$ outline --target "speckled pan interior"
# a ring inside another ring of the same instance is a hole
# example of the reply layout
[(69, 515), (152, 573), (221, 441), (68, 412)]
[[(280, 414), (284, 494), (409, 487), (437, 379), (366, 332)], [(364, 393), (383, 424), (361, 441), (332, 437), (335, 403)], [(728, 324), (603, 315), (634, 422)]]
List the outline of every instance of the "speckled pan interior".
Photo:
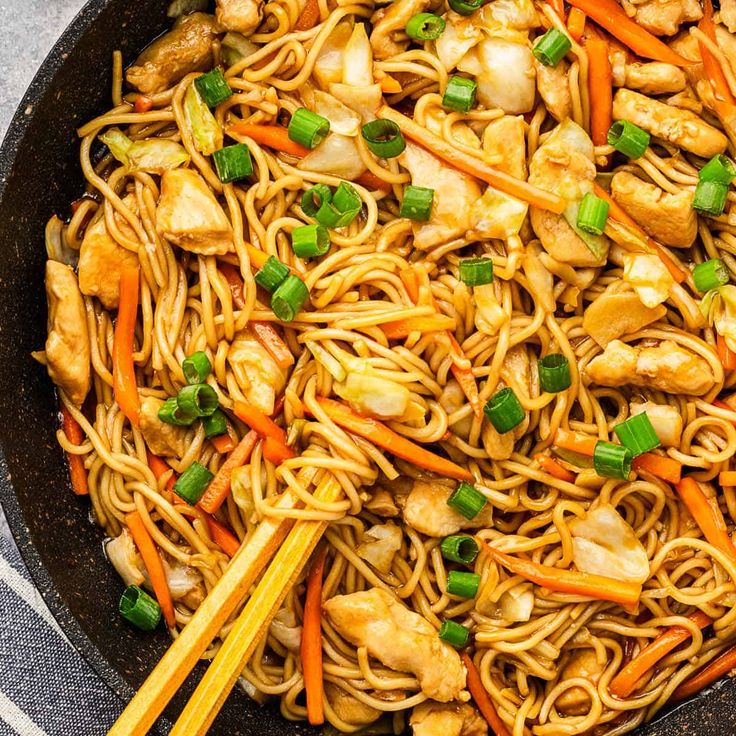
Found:
[[(71, 495), (63, 456), (54, 439), (56, 423), (54, 390), (43, 369), (30, 358), (30, 351), (41, 346), (45, 337), (45, 299), (43, 287), (43, 227), (51, 213), (67, 214), (68, 204), (82, 191), (75, 127), (109, 107), (110, 62), (113, 49), (122, 49), (126, 62), (166, 27), (166, 0), (92, 0), (73, 22), (44, 63), (19, 108), (0, 152), (0, 366), (0, 496), (13, 532), (34, 579), (48, 605), (72, 643), (119, 696), (127, 700), (164, 651), (168, 641), (163, 633), (138, 635), (116, 615), (116, 603), (122, 583), (102, 557), (102, 534), (88, 522), (88, 503)], [(638, 734), (650, 736), (723, 736), (736, 733), (736, 684), (727, 682), (662, 718)], [(233, 694), (212, 729), (212, 734), (258, 734), (262, 736), (293, 734), (308, 730), (282, 719), (275, 709), (257, 707), (241, 693)], [(189, 683), (167, 712), (170, 717), (178, 711), (192, 687)], [(160, 723), (160, 733), (166, 733), (168, 723)]]

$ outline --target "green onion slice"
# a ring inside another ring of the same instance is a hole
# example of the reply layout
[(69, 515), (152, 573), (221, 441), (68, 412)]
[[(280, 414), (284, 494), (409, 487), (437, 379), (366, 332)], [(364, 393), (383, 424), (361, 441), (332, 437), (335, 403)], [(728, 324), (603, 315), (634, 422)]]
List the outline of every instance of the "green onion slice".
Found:
[(196, 420), (197, 416), (188, 414), (181, 410), (176, 397), (170, 397), (164, 401), (158, 412), (158, 418), (163, 422), (177, 426), (190, 426)]
[(445, 620), (442, 624), (439, 633), (439, 638), (457, 648), (462, 648), (467, 644), (469, 637), (469, 630), (464, 626), (450, 620)]
[(389, 158), (396, 157), (404, 151), (406, 143), (398, 125), (391, 120), (377, 119), (364, 124), (362, 128), (362, 136), (371, 152), (375, 155), (382, 158)]
[(273, 293), (271, 301), (271, 308), (277, 318), (284, 322), (292, 322), (307, 300), (309, 295), (308, 289), (302, 280), (297, 275), (290, 274)]
[(467, 113), (474, 106), (476, 97), (477, 83), (475, 80), (464, 77), (456, 76), (452, 76), (448, 81), (443, 97), (442, 104), (444, 108), (455, 111)]
[(533, 55), (543, 64), (550, 67), (556, 67), (572, 48), (572, 44), (569, 38), (563, 33), (556, 28), (550, 28), (536, 43), (533, 48)]
[(628, 479), (631, 472), (631, 468), (633, 457), (631, 450), (626, 447), (609, 442), (603, 441), (599, 441), (596, 445), (593, 458), (593, 465), (596, 472), (599, 476), (624, 480)]
[(253, 173), (253, 166), (250, 152), (247, 146), (241, 142), (218, 150), (213, 153), (213, 159), (218, 176), (221, 182), (228, 183), (248, 177)]
[(460, 15), (467, 16), (471, 15), (479, 9), (483, 4), (483, 0), (448, 0), (448, 3), (451, 9)]
[(185, 379), (188, 384), (196, 384), (203, 383), (212, 371), (212, 364), (204, 351), (198, 351), (187, 357), (182, 363), (182, 369)]
[(480, 582), (480, 575), (474, 573), (462, 571), (449, 571), (446, 590), (448, 594), (465, 598), (473, 598), (476, 596)]
[(311, 149), (317, 146), (326, 138), (330, 131), (330, 124), (327, 119), (305, 108), (298, 108), (292, 116), (288, 128), (288, 137), (293, 141)]
[(274, 256), (270, 256), (264, 264), (262, 268), (257, 271), (254, 277), (256, 283), (268, 291), (274, 292), (289, 275), (289, 268)]
[(322, 256), (329, 250), (330, 244), (330, 236), (328, 230), (323, 226), (315, 223), (295, 228), (291, 234), (292, 244), (292, 248), (295, 254), (301, 258), (307, 258), (315, 256)]
[(410, 219), (416, 221), (428, 221), (430, 218), (434, 195), (434, 189), (409, 185), (404, 188), (404, 194), (400, 210), (400, 217)]
[(209, 438), (221, 435), (227, 433), (227, 427), (226, 416), (222, 410), (218, 408), (210, 415), (203, 418), (203, 425), (205, 433), (205, 437), (209, 439)]
[(329, 228), (339, 228), (348, 226), (360, 212), (362, 207), (362, 200), (353, 186), (346, 182), (341, 182), (335, 191), (330, 201), (324, 201), (314, 216), (318, 223)]
[(185, 501), (191, 505), (195, 505), (201, 499), (214, 476), (206, 467), (195, 461), (187, 469), (179, 478), (174, 485), (173, 490)]
[(492, 282), (494, 277), (493, 262), (490, 258), (467, 258), (459, 261), (459, 274), (460, 280), (468, 286), (478, 286), (488, 284)]
[(159, 603), (137, 585), (130, 585), (124, 591), (119, 602), (119, 612), (122, 617), (138, 628), (144, 631), (153, 631), (160, 622), (162, 613)]
[(479, 547), (476, 541), (472, 537), (464, 535), (453, 535), (444, 538), (441, 544), (441, 552), (443, 557), (447, 560), (468, 565), (472, 564), (475, 560), (479, 551)]
[(189, 416), (193, 415), (199, 417), (210, 416), (218, 408), (219, 400), (216, 391), (209, 385), (205, 383), (200, 383), (183, 387), (179, 392), (177, 399), (177, 403), (180, 409), (185, 415)]
[(323, 203), (332, 201), (332, 191), (327, 185), (321, 184), (317, 184), (304, 193), (301, 200), (301, 207), (304, 213), (310, 217), (315, 217)]
[(485, 415), (497, 431), (502, 434), (512, 430), (524, 420), (526, 414), (520, 402), (512, 388), (506, 387), (497, 392), (486, 404), (484, 408)]
[(709, 161), (699, 172), (699, 181), (711, 181), (723, 184), (727, 186), (731, 184), (736, 178), (736, 167), (729, 158), (722, 154), (718, 154)]
[(435, 40), (441, 35), (445, 28), (445, 20), (439, 16), (431, 13), (418, 13), (411, 17), (406, 25), (405, 30), (407, 34), (411, 39), (420, 41)]
[(716, 181), (706, 181), (700, 180), (696, 187), (692, 205), (694, 209), (702, 214), (717, 217), (723, 213), (727, 200), (729, 186)]
[(553, 393), (557, 393), (567, 390), (571, 385), (571, 375), (568, 361), (566, 357), (559, 353), (548, 355), (538, 361), (538, 367), (540, 386), (544, 392)]
[(650, 451), (658, 447), (661, 443), (652, 424), (645, 411), (631, 417), (613, 428), (615, 433), (623, 446), (629, 449), (634, 457)]
[(593, 194), (589, 192), (584, 197), (581, 203), (577, 220), (577, 227), (585, 232), (595, 235), (602, 235), (605, 229), (609, 211), (609, 203)]
[(207, 106), (211, 108), (215, 107), (229, 98), (233, 93), (220, 69), (214, 69), (195, 79), (194, 84), (199, 93)]
[(474, 519), (486, 505), (487, 500), (483, 494), (478, 491), (475, 487), (464, 481), (462, 481), (449, 497), (446, 504), (466, 518), (470, 520)]
[(629, 121), (620, 120), (613, 123), (608, 132), (607, 137), (607, 142), (618, 151), (631, 159), (637, 159), (642, 157), (648, 148), (650, 141), (650, 134)]
[(723, 260), (719, 259), (711, 259), (695, 266), (692, 273), (695, 287), (701, 293), (706, 292), (724, 285), (728, 283), (730, 279), (730, 274)]

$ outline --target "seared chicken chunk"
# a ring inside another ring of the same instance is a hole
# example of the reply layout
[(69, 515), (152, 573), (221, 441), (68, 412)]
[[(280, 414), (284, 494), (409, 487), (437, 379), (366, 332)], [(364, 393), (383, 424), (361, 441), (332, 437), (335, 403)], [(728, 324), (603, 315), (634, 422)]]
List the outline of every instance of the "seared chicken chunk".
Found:
[(630, 121), (655, 136), (704, 158), (708, 159), (726, 150), (729, 141), (724, 134), (689, 110), (674, 107), (627, 89), (619, 89), (614, 97), (613, 112), (614, 119)]
[(238, 32), (247, 36), (256, 30), (261, 21), (263, 0), (217, 0), (216, 15), (217, 22), (226, 30)]
[(636, 14), (635, 19), (638, 24), (655, 35), (665, 35), (670, 36), (676, 34), (683, 23), (696, 21), (702, 18), (702, 10), (698, 0), (643, 0), (632, 0), (632, 5), (636, 6)]
[(621, 86), (637, 90), (646, 95), (655, 95), (672, 94), (683, 91), (688, 83), (685, 74), (680, 68), (668, 63), (656, 62), (642, 63), (636, 62), (625, 64), (625, 81)]
[(499, 162), (494, 167), (519, 179), (526, 180), (528, 175), (526, 160), (526, 124), (522, 116), (505, 116), (489, 123), (483, 133), (482, 144), (483, 150), (490, 155), (501, 157)]
[(187, 432), (186, 428), (177, 426), (161, 421), (158, 417), (158, 413), (164, 401), (154, 397), (146, 397), (141, 404), (139, 419), (139, 428), (151, 452), (162, 457), (182, 457), (188, 449)]
[(171, 31), (163, 35), (144, 50), (133, 65), (127, 70), (126, 77), (129, 84), (145, 94), (154, 94), (170, 88), (189, 73), (204, 70), (210, 67), (213, 61), (212, 48), (218, 30), (216, 21), (212, 16), (204, 13), (194, 13), (180, 18)]
[(248, 402), (269, 416), (273, 413), (276, 397), (283, 389), (286, 383), (287, 374), (280, 368), (271, 355), (259, 342), (248, 333), (238, 333), (231, 345), (227, 357), (238, 387)]
[(590, 382), (604, 386), (615, 386), (632, 385), (655, 389), (674, 394), (703, 395), (713, 388), (715, 380), (708, 364), (704, 359), (692, 352), (681, 347), (673, 341), (666, 340), (654, 345), (643, 345), (631, 346), (615, 339), (607, 345), (603, 353), (592, 360), (585, 369), (586, 376)]
[(652, 237), (663, 244), (675, 247), (690, 247), (697, 237), (698, 227), (697, 213), (692, 208), (693, 193), (685, 190), (677, 194), (673, 194), (666, 192), (654, 184), (646, 182), (625, 170), (615, 173), (611, 181), (611, 194), (615, 201)]
[(488, 736), (488, 725), (475, 708), (467, 703), (453, 703), (441, 704), (431, 701), (425, 701), (413, 709), (410, 719), (410, 724), (413, 736)]
[(370, 41), (375, 59), (380, 60), (400, 54), (408, 48), (409, 39), (405, 32), (406, 25), (413, 15), (426, 11), (430, 4), (429, 0), (394, 0), (394, 2), (380, 8), (372, 17), (373, 30), (370, 36)]
[(165, 172), (161, 179), (161, 193), (156, 212), (156, 225), (158, 233), (185, 250), (202, 255), (223, 255), (233, 249), (232, 231), (228, 218), (209, 187), (200, 174), (193, 170), (181, 168)]
[(324, 602), (323, 610), (330, 622), (341, 635), (356, 646), (365, 646), (369, 653), (391, 669), (401, 672), (409, 672), (415, 675), (424, 694), (441, 702), (448, 702), (459, 698), (465, 687), (466, 672), (459, 655), (452, 647), (440, 639), (434, 627), (420, 615), (410, 610), (390, 594), (378, 587), (365, 591), (333, 597)]
[(90, 358), (90, 344), (83, 299), (72, 267), (53, 260), (47, 260), (45, 282), (48, 307), (48, 325), (45, 349), (48, 373), (54, 383), (65, 392), (75, 405), (81, 406), (90, 388), (91, 381)]
[(569, 63), (563, 59), (554, 67), (547, 66), (535, 58), (534, 63), (536, 71), (537, 88), (549, 113), (559, 122), (571, 116), (572, 106), (572, 99), (569, 84)]
[[(561, 673), (560, 682), (576, 678), (584, 678), (596, 686), (606, 666), (598, 663), (596, 651), (590, 647), (575, 651)], [(584, 715), (590, 710), (591, 704), (590, 697), (585, 689), (581, 687), (574, 687), (567, 690), (558, 697), (555, 703), (557, 709), (569, 716)]]
[(349, 724), (356, 726), (365, 726), (374, 722), (379, 719), (382, 712), (364, 703), (332, 682), (326, 681), (324, 687), (327, 701), (337, 717)]

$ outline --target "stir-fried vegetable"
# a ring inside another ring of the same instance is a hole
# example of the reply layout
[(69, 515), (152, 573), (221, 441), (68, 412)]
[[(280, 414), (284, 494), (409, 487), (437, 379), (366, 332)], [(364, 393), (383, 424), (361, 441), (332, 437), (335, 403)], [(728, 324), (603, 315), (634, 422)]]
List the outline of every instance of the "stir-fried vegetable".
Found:
[(192, 83), (187, 90), (184, 100), (184, 108), (188, 126), (196, 149), (204, 155), (210, 155), (223, 147), (223, 132), (219, 124), (200, 94), (196, 86)]

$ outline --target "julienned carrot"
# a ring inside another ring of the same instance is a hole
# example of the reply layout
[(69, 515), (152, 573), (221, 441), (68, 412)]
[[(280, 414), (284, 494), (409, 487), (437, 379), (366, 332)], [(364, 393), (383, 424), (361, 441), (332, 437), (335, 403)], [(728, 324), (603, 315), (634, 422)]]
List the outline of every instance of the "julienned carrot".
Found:
[[(699, 42), (699, 48), (706, 76), (713, 90), (716, 102), (731, 106), (736, 105), (736, 100), (733, 95), (720, 63), (703, 42)], [(713, 20), (713, 9), (712, 0), (703, 0), (703, 16), (699, 24), (699, 28), (711, 41), (716, 42), (716, 35), (715, 24)]]
[(732, 487), (736, 486), (736, 471), (724, 471), (719, 474), (718, 481), (720, 486), (728, 486)]
[(554, 443), (558, 447), (591, 457), (594, 455), (595, 449), (598, 442), (598, 438), (559, 428), (555, 434)]
[(560, 19), (564, 21), (565, 17), (564, 4), (564, 0), (547, 0), (547, 4), (553, 9)]
[(210, 441), (219, 454), (225, 454), (232, 451), (237, 445), (237, 443), (228, 433), (220, 435), (211, 438)]
[(139, 513), (133, 512), (126, 515), (125, 522), (147, 570), (155, 596), (160, 606), (165, 620), (169, 628), (174, 628), (176, 621), (173, 602), (167, 581), (162, 559)]
[(477, 417), (482, 416), (482, 404), (480, 400), (479, 393), (475, 377), (463, 350), (450, 330), (447, 334), (450, 341), (452, 353), (462, 364), (453, 360), (451, 367), (451, 371), (472, 408)]
[(330, 419), (342, 428), (367, 440), (399, 457), (438, 474), (460, 480), (473, 481), (473, 476), (469, 471), (444, 458), (434, 454), (393, 431), (380, 422), (371, 418), (364, 417), (354, 412), (346, 405), (330, 399), (318, 398), (317, 402)]
[(254, 447), (258, 440), (258, 434), (252, 430), (243, 438), (221, 466), (202, 497), (198, 503), (198, 507), (210, 514), (216, 513), (229, 494), (231, 487), (231, 475), (233, 470), (243, 465), (247, 462)]
[(381, 324), (380, 327), (388, 339), (401, 339), (406, 337), (413, 332), (435, 332), (455, 329), (456, 325), (455, 318), (440, 314), (421, 317), (414, 317)]
[(238, 552), (241, 543), (226, 527), (215, 519), (208, 513), (205, 518), (210, 535), (215, 543), (231, 558)]
[(545, 191), (491, 167), (476, 157), (461, 151), (446, 141), (391, 107), (383, 105), (376, 114), (380, 118), (390, 120), (398, 125), (405, 137), (410, 139), (453, 167), (473, 176), (509, 195), (517, 198), (541, 209), (548, 210), (557, 214), (562, 214), (567, 206), (566, 200), (556, 194)]
[(250, 323), (250, 327), (258, 340), (261, 344), (272, 356), (279, 367), (283, 368), (287, 368), (293, 365), (295, 361), (293, 354), (275, 328), (269, 322), (259, 322), (255, 321)]
[(233, 302), (236, 308), (241, 309), (245, 306), (245, 301), (243, 291), (243, 281), (239, 270), (234, 265), (227, 263), (218, 263), (218, 269), (225, 278), (229, 286)]
[(114, 397), (124, 415), (129, 419), (134, 426), (138, 426), (140, 406), (140, 400), (137, 387), (133, 358), (134, 344), (134, 334), (137, 315), (139, 283), (139, 267), (124, 269), (120, 276), (120, 295), (117, 319), (115, 325), (112, 356), (113, 362), (113, 379)]
[[(691, 637), (691, 631), (683, 626), (674, 625), (664, 630), (619, 671), (610, 683), (609, 690), (615, 697), (626, 698), (634, 691), (640, 679), (660, 661), (682, 643)], [(688, 616), (701, 630), (712, 623), (712, 619), (701, 611), (696, 611)]]
[(585, 32), (586, 20), (586, 15), (579, 8), (572, 8), (568, 15), (567, 26), (569, 34), (578, 42), (580, 42)]
[(284, 429), (275, 424), (275, 422), (254, 406), (240, 402), (236, 402), (233, 409), (236, 416), (253, 430), (263, 437), (271, 437), (285, 444), (286, 440), (286, 433)]
[(511, 736), (510, 732), (500, 717), (488, 693), (482, 683), (482, 679), (469, 654), (463, 652), (462, 656), (467, 672), (467, 687), (478, 709), (490, 726), (495, 736)]
[(266, 437), (263, 446), (263, 453), (264, 457), (275, 465), (279, 465), (288, 459), (295, 457), (296, 453), (286, 444), (272, 437)]
[[(89, 494), (86, 471), (84, 467), (83, 456), (67, 453), (67, 457), (69, 465), (70, 478), (73, 492), (80, 496)], [(81, 445), (84, 439), (84, 434), (79, 424), (73, 417), (65, 405), (61, 401), (62, 424), (65, 435), (70, 442), (75, 445)]]
[(401, 83), (394, 78), (388, 75), (384, 75), (379, 81), (383, 94), (395, 94), (402, 91)]
[(151, 110), (153, 106), (153, 100), (145, 95), (139, 94), (136, 98), (134, 105), (134, 113), (143, 113), (147, 112)]
[(616, 0), (568, 0), (569, 4), (583, 11), (588, 16), (638, 55), (646, 58), (679, 66), (689, 66), (696, 63), (679, 55), (663, 42), (628, 17)]
[(308, 572), (304, 608), (300, 656), (306, 693), (307, 716), (310, 724), (316, 726), (324, 723), (324, 709), (323, 705), (324, 691), (322, 659), (322, 589), (327, 547), (323, 545), (318, 552)]
[(172, 490), (176, 480), (176, 475), (168, 464), (159, 457), (148, 450), (147, 451), (147, 462), (157, 481), (167, 472), (172, 472), (166, 484), (166, 490)]
[(491, 547), (484, 540), (479, 540), (482, 547), (497, 562), (510, 571), (538, 585), (554, 591), (585, 596), (600, 600), (612, 601), (621, 604), (628, 612), (637, 609), (641, 593), (641, 585), (593, 574), (543, 565), (532, 561), (511, 556)]
[[(607, 41), (600, 37), (591, 35), (586, 41), (585, 45), (589, 60), (589, 89), (591, 109), (591, 137), (595, 146), (602, 146), (607, 144), (607, 135), (613, 121), (612, 113), (613, 101), (613, 80), (612, 69), (609, 57), (609, 50)], [(576, 8), (572, 8), (571, 14), (576, 11), (581, 12)]]
[(412, 268), (400, 271), (400, 278), (406, 289), (408, 296), (413, 304), (417, 304), (419, 297), (419, 282), (416, 270)]
[(727, 674), (736, 667), (736, 646), (732, 646), (716, 658), (707, 664), (694, 675), (682, 683), (673, 693), (672, 698), (675, 701), (679, 701), (684, 700), (699, 692), (723, 676)]
[(320, 19), (320, 10), (318, 0), (307, 0), (307, 1), (292, 30), (295, 31), (304, 31), (309, 30), (315, 26)]
[(567, 470), (560, 465), (552, 458), (539, 452), (534, 458), (545, 471), (557, 479), (573, 483), (575, 482), (576, 478), (575, 474)]
[(724, 338), (720, 334), (716, 334), (716, 346), (719, 359), (724, 369), (729, 371), (736, 369), (736, 354), (728, 346)]
[(680, 482), (682, 468), (682, 464), (671, 458), (653, 453), (645, 453), (633, 459), (632, 466), (634, 470), (644, 470), (661, 479), (673, 484)]
[(679, 495), (708, 542), (736, 563), (736, 549), (729, 534), (725, 520), (715, 499), (708, 499), (692, 477), (685, 477), (676, 486)]

